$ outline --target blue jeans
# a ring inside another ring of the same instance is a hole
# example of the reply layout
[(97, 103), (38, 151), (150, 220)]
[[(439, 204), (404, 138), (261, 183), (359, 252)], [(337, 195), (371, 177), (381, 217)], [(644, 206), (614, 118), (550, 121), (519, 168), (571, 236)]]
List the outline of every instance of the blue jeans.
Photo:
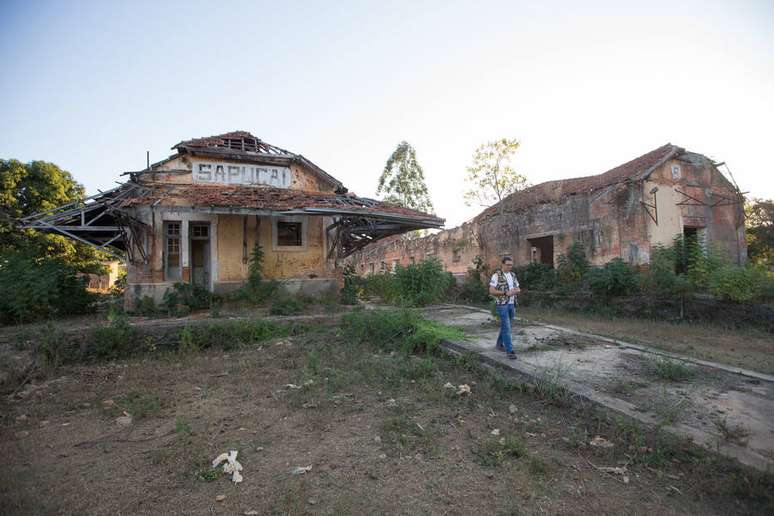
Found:
[(515, 305), (511, 303), (508, 304), (496, 305), (497, 312), (501, 322), (499, 334), (497, 340), (497, 346), (503, 346), (506, 352), (513, 352), (511, 329), (512, 321), (515, 317)]

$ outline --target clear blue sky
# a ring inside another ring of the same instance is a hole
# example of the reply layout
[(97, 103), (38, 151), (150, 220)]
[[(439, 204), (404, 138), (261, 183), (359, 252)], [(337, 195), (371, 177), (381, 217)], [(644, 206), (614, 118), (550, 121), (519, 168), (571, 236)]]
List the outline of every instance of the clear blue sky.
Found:
[(170, 154), (169, 148), (180, 140), (243, 128), (274, 144), (305, 155), (361, 195), (373, 196), (382, 166), (397, 143), (404, 139), (416, 147), (438, 213), (451, 227), (471, 217), (480, 209), (462, 205), (463, 177), (475, 147), (491, 138), (512, 137), (522, 142), (515, 164), (533, 182), (598, 173), (669, 142), (728, 163), (741, 187), (757, 197), (774, 197), (771, 153), (774, 118), (774, 3), (761, 1), (713, 2), (570, 2), (195, 2), (59, 2), (3, 0), (0, 4), (0, 158), (51, 160), (74, 174), (90, 193), (112, 186), (122, 171), (144, 168), (146, 149), (156, 161)]

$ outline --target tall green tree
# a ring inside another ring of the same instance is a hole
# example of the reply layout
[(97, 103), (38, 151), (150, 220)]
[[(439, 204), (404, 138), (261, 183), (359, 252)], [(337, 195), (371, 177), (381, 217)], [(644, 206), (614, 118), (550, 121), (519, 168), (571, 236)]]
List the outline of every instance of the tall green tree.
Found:
[(476, 149), (473, 155), (473, 162), (467, 169), (467, 174), (465, 178), (468, 188), (464, 195), (466, 204), (470, 206), (476, 203), (487, 207), (500, 202), (500, 209), (502, 213), (502, 200), (509, 195), (527, 186), (527, 180), (525, 176), (517, 172), (512, 166), (511, 161), (520, 144), (517, 140), (503, 138), (498, 140), (483, 144)]
[(423, 169), (417, 161), (415, 149), (405, 141), (401, 141), (387, 161), (379, 180), (377, 195), (384, 195), (383, 200), (405, 207), (429, 213), (434, 213), (434, 208), (425, 181)]
[(37, 161), (26, 163), (11, 159), (12, 160), (0, 160), (0, 252), (17, 251), (41, 261), (50, 258), (56, 258), (77, 269), (86, 272), (96, 272), (101, 270), (100, 261), (105, 259), (104, 254), (90, 247), (60, 235), (46, 234), (30, 230), (18, 230), (12, 225), (13, 220), (84, 198), (84, 187), (76, 182), (70, 173), (49, 162)]
[(745, 216), (746, 236), (748, 248), (748, 255), (751, 262), (755, 264), (770, 267), (774, 266), (774, 200), (753, 199), (745, 205)]

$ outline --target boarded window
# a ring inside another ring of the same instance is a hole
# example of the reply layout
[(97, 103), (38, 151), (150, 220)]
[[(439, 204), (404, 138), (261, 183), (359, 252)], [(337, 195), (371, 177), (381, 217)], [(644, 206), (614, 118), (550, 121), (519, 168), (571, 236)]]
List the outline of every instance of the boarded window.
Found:
[(302, 222), (291, 222), (277, 221), (277, 246), (303, 246), (302, 233)]
[(180, 222), (165, 222), (165, 277), (167, 281), (179, 281), (181, 278), (181, 249), (180, 230), (181, 226)]

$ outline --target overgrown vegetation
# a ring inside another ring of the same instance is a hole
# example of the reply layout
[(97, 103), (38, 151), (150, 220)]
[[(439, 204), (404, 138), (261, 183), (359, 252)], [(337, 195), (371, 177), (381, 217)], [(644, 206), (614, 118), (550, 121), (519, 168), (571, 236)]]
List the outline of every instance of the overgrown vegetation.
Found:
[(88, 312), (96, 297), (86, 290), (87, 278), (78, 276), (75, 268), (62, 259), (54, 257), (37, 258), (22, 252), (12, 251), (0, 254), (0, 322), (7, 324), (25, 322)]
[(719, 251), (704, 248), (695, 237), (677, 237), (670, 246), (657, 246), (652, 249), (648, 267), (633, 267), (617, 257), (601, 267), (590, 266), (581, 243), (575, 243), (569, 248), (567, 254), (559, 256), (556, 271), (543, 264), (535, 263), (514, 270), (524, 289), (574, 296), (590, 296), (600, 308), (608, 306), (608, 301), (614, 297), (641, 296), (679, 301), (681, 319), (684, 315), (686, 299), (695, 294), (710, 294), (727, 301), (740, 303), (760, 300), (774, 290), (774, 276), (760, 267), (752, 266), (742, 267), (729, 263)]
[(189, 283), (177, 282), (164, 293), (163, 304), (165, 309), (170, 316), (183, 316), (188, 314), (194, 310), (209, 308), (212, 302), (213, 295), (205, 288), (198, 285)]
[(359, 311), (345, 315), (343, 321), (343, 331), (345, 336), (355, 342), (368, 342), (382, 350), (393, 351), (401, 351), (405, 353), (430, 353), (438, 349), (440, 342), (444, 340), (458, 340), (464, 337), (461, 330), (436, 323), (425, 319), (415, 311), (408, 309), (397, 310)]
[(380, 297), (386, 302), (402, 306), (415, 307), (423, 306), (437, 302), (445, 298), (449, 289), (455, 283), (451, 274), (444, 271), (442, 263), (436, 258), (430, 258), (407, 266), (397, 265), (394, 272), (385, 272), (368, 276), (360, 279), (363, 295)]
[(49, 325), (37, 337), (38, 344), (36, 350), (45, 364), (52, 367), (57, 367), (66, 363), (96, 360), (113, 360), (141, 353), (172, 352), (188, 354), (212, 348), (232, 350), (243, 346), (257, 344), (273, 338), (298, 334), (308, 330), (304, 326), (288, 325), (257, 319), (248, 320), (226, 321), (215, 323), (188, 324), (181, 329), (172, 329), (151, 335), (143, 335), (142, 331), (130, 325), (124, 316), (114, 316), (106, 325), (94, 329), (91, 333), (84, 335), (66, 334)]
[(254, 304), (263, 304), (278, 292), (279, 284), (274, 280), (265, 280), (263, 276), (263, 272), (264, 252), (260, 245), (255, 245), (251, 253), (248, 265), (248, 277), (244, 286), (236, 293), (235, 297), (247, 300)]
[(682, 361), (660, 357), (649, 360), (648, 364), (648, 370), (656, 377), (666, 381), (675, 382), (687, 381), (694, 377), (696, 373), (695, 368), (687, 365)]

